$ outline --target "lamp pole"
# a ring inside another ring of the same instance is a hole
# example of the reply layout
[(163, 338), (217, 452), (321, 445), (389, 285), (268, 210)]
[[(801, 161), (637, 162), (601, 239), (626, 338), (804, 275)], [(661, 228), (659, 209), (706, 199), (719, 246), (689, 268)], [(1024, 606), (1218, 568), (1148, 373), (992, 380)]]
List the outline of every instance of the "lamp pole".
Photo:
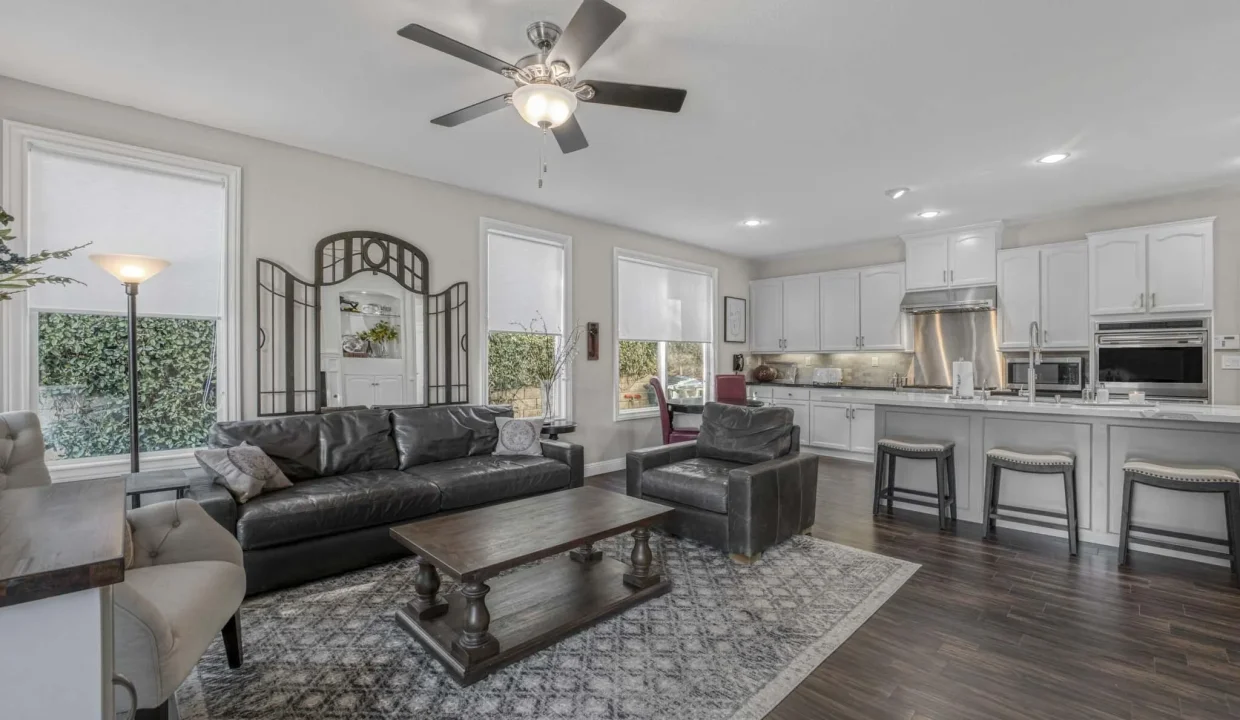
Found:
[(138, 427), (139, 399), (138, 389), (139, 375), (137, 363), (137, 308), (138, 282), (124, 282), (128, 303), (128, 348), (129, 382), (130, 456), (131, 473), (139, 473), (139, 438)]

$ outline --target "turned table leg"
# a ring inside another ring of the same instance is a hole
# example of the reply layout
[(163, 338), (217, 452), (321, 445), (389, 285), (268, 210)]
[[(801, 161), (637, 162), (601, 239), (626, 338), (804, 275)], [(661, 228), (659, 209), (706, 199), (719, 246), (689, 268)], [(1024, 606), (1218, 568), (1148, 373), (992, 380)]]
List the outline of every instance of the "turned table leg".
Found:
[(599, 561), (602, 557), (602, 552), (594, 548), (592, 543), (586, 543), (570, 551), (569, 555), (571, 560), (584, 564), (591, 564)]
[(497, 639), (489, 633), (490, 615), (485, 603), (485, 598), (491, 588), (481, 582), (471, 582), (464, 585), (459, 591), (466, 602), (461, 634), (453, 643), (453, 648), (464, 654), (470, 662), (476, 662), (498, 654), (499, 646)]
[(648, 542), (650, 535), (650, 530), (646, 527), (639, 527), (634, 529), (632, 534), (634, 542), (631, 558), (632, 571), (623, 575), (623, 583), (638, 588), (647, 588), (660, 582), (660, 575), (651, 572), (652, 554)]
[(440, 580), (437, 569), (422, 557), (417, 557), (418, 568), (414, 583), (416, 597), (410, 604), (410, 609), (417, 618), (424, 621), (438, 617), (446, 613), (448, 609), (448, 603), (437, 595), (440, 588)]

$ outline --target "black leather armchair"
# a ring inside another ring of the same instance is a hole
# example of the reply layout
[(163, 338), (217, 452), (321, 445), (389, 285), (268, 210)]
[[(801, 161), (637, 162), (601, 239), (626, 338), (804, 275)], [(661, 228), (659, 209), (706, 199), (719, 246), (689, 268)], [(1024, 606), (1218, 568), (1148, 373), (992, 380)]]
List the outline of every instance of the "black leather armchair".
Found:
[(773, 407), (756, 409), (713, 403), (704, 408), (701, 436), (697, 440), (634, 451), (626, 455), (626, 494), (674, 507), (675, 511), (665, 525), (667, 531), (723, 549), (739, 561), (751, 562), (768, 548), (809, 529), (814, 524), (817, 483), (818, 456), (799, 452), (799, 428), (792, 424), (792, 410)]

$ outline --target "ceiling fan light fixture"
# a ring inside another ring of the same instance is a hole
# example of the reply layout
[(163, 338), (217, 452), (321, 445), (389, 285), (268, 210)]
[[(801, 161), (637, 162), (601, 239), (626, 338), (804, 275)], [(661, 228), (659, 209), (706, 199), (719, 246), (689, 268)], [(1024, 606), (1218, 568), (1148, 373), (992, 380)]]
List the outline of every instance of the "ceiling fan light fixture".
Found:
[(571, 91), (558, 85), (537, 83), (524, 85), (516, 89), (512, 94), (512, 103), (522, 118), (528, 123), (539, 128), (550, 129), (558, 127), (569, 120), (577, 107), (578, 97)]

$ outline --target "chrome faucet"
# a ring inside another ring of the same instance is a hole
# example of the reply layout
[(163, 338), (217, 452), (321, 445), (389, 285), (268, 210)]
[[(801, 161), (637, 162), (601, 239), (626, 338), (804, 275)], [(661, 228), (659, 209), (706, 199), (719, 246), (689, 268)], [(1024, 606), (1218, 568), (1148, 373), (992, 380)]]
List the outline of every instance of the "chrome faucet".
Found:
[(1042, 360), (1041, 334), (1039, 323), (1035, 320), (1030, 323), (1030, 341), (1029, 345), (1030, 349), (1027, 386), (1028, 394), (1030, 404), (1036, 404), (1036, 367)]

